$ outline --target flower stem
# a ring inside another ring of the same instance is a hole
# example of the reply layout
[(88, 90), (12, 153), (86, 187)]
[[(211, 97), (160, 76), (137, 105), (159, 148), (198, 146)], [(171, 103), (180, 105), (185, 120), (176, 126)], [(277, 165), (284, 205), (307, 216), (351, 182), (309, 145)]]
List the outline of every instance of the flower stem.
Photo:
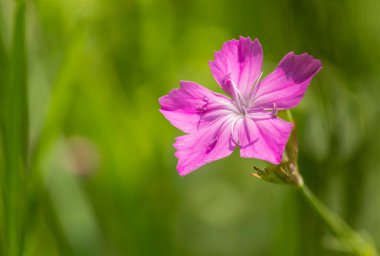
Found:
[(304, 185), (299, 187), (300, 192), (303, 194), (306, 200), (315, 210), (334, 235), (336, 236), (345, 248), (354, 255), (363, 256), (377, 256), (376, 248), (369, 242), (356, 232), (342, 219), (323, 204), (309, 189), (306, 185)]

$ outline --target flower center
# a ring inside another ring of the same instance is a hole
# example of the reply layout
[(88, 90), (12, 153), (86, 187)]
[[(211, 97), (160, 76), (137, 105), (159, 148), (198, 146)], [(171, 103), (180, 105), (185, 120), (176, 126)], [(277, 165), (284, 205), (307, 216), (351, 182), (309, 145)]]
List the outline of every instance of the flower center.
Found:
[(226, 90), (230, 93), (234, 100), (234, 103), (238, 110), (241, 115), (244, 116), (247, 112), (248, 107), (249, 107), (247, 102), (241, 94), (239, 90), (234, 83), (230, 78), (230, 75), (227, 75), (224, 79), (223, 83)]

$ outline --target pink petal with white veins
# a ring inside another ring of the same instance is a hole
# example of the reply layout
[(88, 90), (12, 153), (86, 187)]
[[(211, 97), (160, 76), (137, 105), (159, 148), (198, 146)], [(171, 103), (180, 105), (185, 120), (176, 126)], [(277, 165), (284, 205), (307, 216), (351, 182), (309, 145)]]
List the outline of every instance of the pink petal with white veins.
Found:
[(194, 82), (182, 81), (180, 83), (180, 88), (172, 90), (169, 94), (162, 97), (158, 100), (161, 106), (160, 112), (170, 121), (172, 125), (185, 132), (190, 133), (209, 125), (217, 119), (230, 113), (235, 109), (230, 99), (223, 95), (214, 92)]
[(274, 164), (280, 164), (284, 150), (292, 129), (292, 124), (276, 117), (264, 119), (252, 119), (248, 117), (239, 120), (236, 124), (234, 130), (234, 137), (238, 136), (240, 149), (240, 156), (247, 158), (256, 158), (268, 161)]
[(219, 52), (215, 52), (215, 57), (213, 61), (209, 61), (209, 65), (214, 78), (225, 92), (229, 94), (236, 99), (236, 93), (232, 87), (235, 86), (245, 100), (248, 100), (254, 84), (261, 74), (261, 70), (263, 58), (263, 50), (257, 38), (253, 41), (249, 38), (240, 37), (240, 40), (231, 40), (223, 44), (222, 48)]
[(224, 118), (218, 120), (210, 126), (202, 129), (194, 133), (178, 137), (176, 139), (174, 146), (177, 150), (175, 155), (178, 159), (177, 170), (182, 177), (208, 163), (228, 156), (233, 152), (235, 145), (231, 140), (231, 123), (228, 118)]
[(282, 59), (277, 68), (262, 81), (258, 84), (254, 90), (253, 99), (253, 108), (272, 108), (274, 103), (279, 110), (284, 109), (289, 109), (295, 107), (302, 99), (311, 80), (319, 71), (323, 67), (320, 61), (305, 53), (300, 55), (296, 55), (292, 52), (290, 52)]

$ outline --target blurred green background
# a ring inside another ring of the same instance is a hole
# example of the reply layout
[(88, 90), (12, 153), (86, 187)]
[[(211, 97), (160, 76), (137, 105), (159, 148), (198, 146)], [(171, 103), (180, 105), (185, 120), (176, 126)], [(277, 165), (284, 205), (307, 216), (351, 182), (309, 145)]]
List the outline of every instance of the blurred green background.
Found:
[[(347, 255), (336, 250), (335, 240), (294, 188), (270, 184), (249, 176), (253, 165), (265, 166), (264, 162), (240, 158), (237, 151), (230, 157), (210, 164), (185, 177), (177, 175), (173, 146), (174, 138), (181, 135), (159, 112), (158, 98), (179, 86), (179, 80), (192, 80), (221, 93), (206, 64), (225, 41), (242, 36), (258, 37), (264, 49), (264, 76), (270, 72), (287, 52), (309, 53), (322, 61), (324, 68), (314, 79), (303, 101), (293, 112), (297, 121), (300, 152), (300, 168), (306, 182), (317, 195), (353, 227), (370, 233), (376, 244), (380, 246), (380, 147), (380, 118), (380, 1), (313, 0), (307, 1), (242, 1), (212, 0), (207, 1), (151, 0), (27, 0), (25, 7), (27, 74), (15, 74), (27, 78), (29, 126), (28, 164), (24, 176), (25, 183), (20, 208), (24, 217), (24, 255), (275, 255)], [(15, 19), (15, 1), (0, 0), (0, 92), (5, 91), (15, 42), (12, 38)], [(7, 224), (1, 207), (0, 217), (1, 237), (0, 247), (4, 248), (8, 233), (3, 229)], [(5, 167), (1, 164), (2, 202), (7, 196)], [(0, 108), (4, 108), (6, 100), (1, 94)], [(2, 128), (8, 119), (1, 118)]]

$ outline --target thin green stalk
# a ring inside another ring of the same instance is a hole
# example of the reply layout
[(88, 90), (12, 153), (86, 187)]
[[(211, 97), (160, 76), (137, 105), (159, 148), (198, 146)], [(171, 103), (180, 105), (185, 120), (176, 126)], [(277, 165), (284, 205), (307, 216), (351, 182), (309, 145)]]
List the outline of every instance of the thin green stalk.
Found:
[(345, 248), (350, 252), (355, 255), (362, 256), (375, 256), (377, 255), (375, 247), (356, 232), (343, 220), (339, 216), (334, 213), (321, 202), (309, 189), (306, 185), (302, 185), (299, 189), (306, 199), (306, 200), (315, 210), (331, 231), (340, 241)]
[(14, 22), (12, 44), (10, 59), (10, 79), (5, 88), (5, 106), (6, 110), (4, 127), (5, 159), (4, 202), (5, 228), (5, 252), (7, 256), (20, 255), (23, 249), (22, 234), (22, 224), (24, 200), (24, 193), (23, 178), (25, 170), (27, 158), (28, 136), (27, 77), (25, 39), (25, 3), (22, 1), (17, 1), (14, 16)]

